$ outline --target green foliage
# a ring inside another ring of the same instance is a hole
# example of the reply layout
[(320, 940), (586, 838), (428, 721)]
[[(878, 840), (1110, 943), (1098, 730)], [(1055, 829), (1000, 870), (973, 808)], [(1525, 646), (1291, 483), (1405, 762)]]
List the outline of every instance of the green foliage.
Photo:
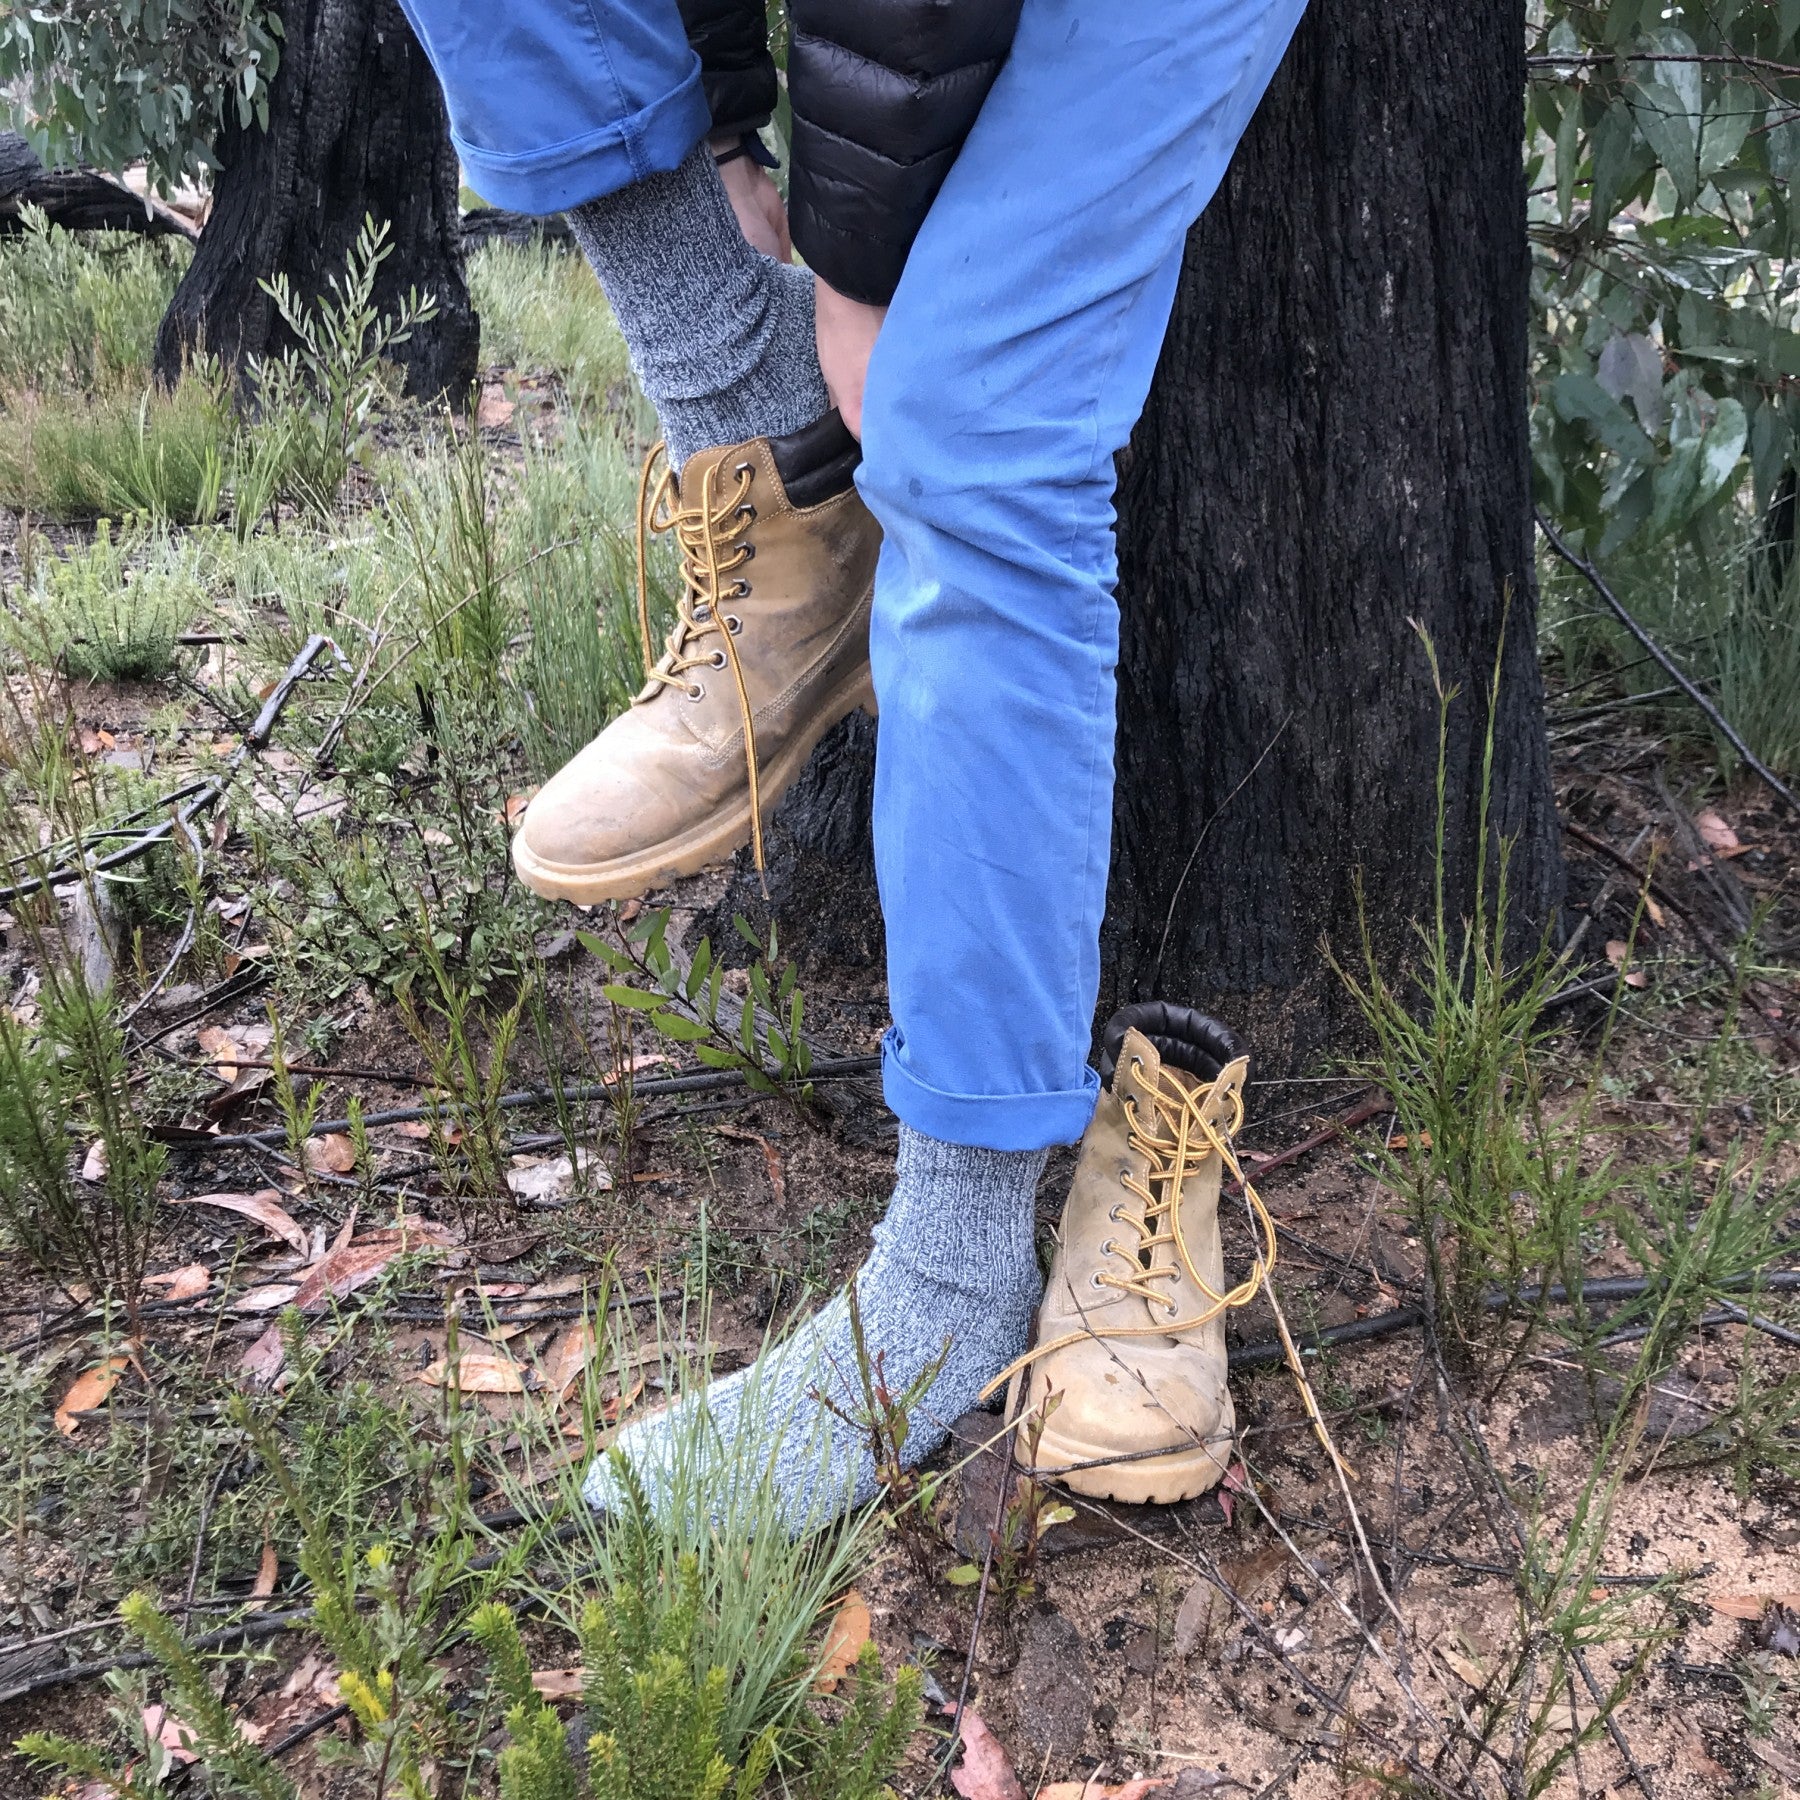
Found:
[(595, 278), (582, 257), (571, 249), (539, 241), (526, 248), (495, 241), (478, 247), (468, 259), (467, 275), (472, 303), (481, 317), (483, 360), (528, 375), (551, 375), (577, 407), (632, 406), (636, 399), (624, 342)]
[(739, 1765), (727, 1756), (721, 1733), (729, 1685), (728, 1670), (716, 1664), (696, 1675), (696, 1650), (702, 1635), (702, 1587), (697, 1560), (689, 1554), (677, 1565), (673, 1595), (657, 1595), (648, 1558), (637, 1569), (639, 1579), (589, 1603), (581, 1618), (585, 1720), (592, 1729), (584, 1767), (577, 1768), (562, 1721), (531, 1685), (530, 1663), (511, 1612), (489, 1604), (471, 1618), (470, 1630), (488, 1654), (496, 1685), (507, 1703), (508, 1744), (498, 1759), (501, 1800), (715, 1800), (729, 1792), (739, 1800), (754, 1800), (778, 1762), (791, 1771), (786, 1786), (796, 1800), (880, 1800), (922, 1716), (922, 1675), (909, 1666), (889, 1690), (872, 1643), (862, 1646), (850, 1696), (835, 1724), (825, 1727), (808, 1711), (764, 1728), (749, 1744)]
[(269, 86), (279, 65), (280, 16), (277, 7), (252, 0), (39, 0), (0, 12), (0, 85), (20, 84), (13, 117), (43, 160), (52, 165), (86, 162), (117, 171), (143, 159), (161, 190), (211, 169), (214, 135), (226, 121), (267, 126)]
[(1607, 556), (1627, 543), (1652, 544), (1682, 533), (1737, 495), (1747, 458), (1756, 508), (1765, 509), (1784, 471), (1800, 465), (1792, 385), (1800, 370), (1800, 290), (1790, 268), (1800, 236), (1790, 185), (1800, 165), (1800, 12), (1790, 5), (1666, 6), (1646, 0), (1547, 0), (1533, 17), (1527, 143), (1533, 258), (1534, 459), (1540, 495), (1588, 549)]
[(187, 248), (174, 238), (154, 239), (127, 233), (72, 233), (50, 222), (41, 209), (28, 205), (21, 211), (21, 231), (0, 239), (0, 382), (43, 388), (61, 384), (106, 388), (147, 369), (158, 324), (187, 260)]
[[(1800, 774), (1800, 561), (1772, 551), (1760, 522), (1735, 508), (1678, 541), (1650, 548), (1629, 544), (1609, 561), (1608, 576), (1640, 621), (1717, 705), (1758, 756), (1779, 774)], [(1737, 771), (1738, 755), (1685, 696), (1670, 691), (1667, 678), (1610, 615), (1595, 606), (1587, 583), (1558, 559), (1545, 558), (1542, 568), (1542, 636), (1559, 657), (1561, 674), (1570, 684), (1598, 683), (1611, 668), (1615, 687), (1646, 699), (1637, 714), (1682, 747), (1713, 757), (1728, 777)]]
[[(1506, 850), (1489, 862), (1492, 729), (1489, 725), (1476, 827), (1478, 848), (1472, 916), (1453, 920), (1445, 892), (1448, 726), (1455, 691), (1444, 688), (1429, 641), (1425, 643), (1440, 701), (1434, 911), (1430, 923), (1416, 928), (1420, 955), (1408, 979), (1397, 982), (1384, 972), (1366, 917), (1363, 922), (1363, 970), (1356, 976), (1339, 969), (1377, 1046), (1368, 1071), (1392, 1097), (1403, 1146), (1377, 1151), (1391, 1186), (1403, 1196), (1424, 1249), (1434, 1297), (1446, 1331), (1472, 1356), (1504, 1327), (1526, 1285), (1565, 1272), (1578, 1280), (1580, 1224), (1586, 1208), (1607, 1192), (1608, 1170), (1584, 1172), (1580, 1154), (1587, 1108), (1579, 1107), (1574, 1124), (1552, 1122), (1545, 1104), (1541, 1053), (1546, 1032), (1544, 1008), (1561, 970), (1543, 946), (1517, 966), (1510, 950)], [(1513, 1299), (1513, 1308), (1496, 1318), (1484, 1302), (1494, 1283)], [(1540, 1320), (1546, 1306), (1541, 1297), (1524, 1311)]]
[(204, 524), (216, 515), (233, 466), (235, 429), (226, 397), (214, 369), (191, 369), (173, 389), (102, 390), (89, 397), (41, 396), (26, 388), (0, 394), (0, 504), (55, 520), (77, 520), (138, 515), (173, 524)]
[[(582, 1496), (585, 1463), (571, 1464), (554, 1416), (524, 1418), (523, 1469), (503, 1471), (509, 1499), (530, 1518), (520, 1595), (571, 1637), (578, 1634), (589, 1595), (641, 1594), (651, 1610), (651, 1624), (680, 1598), (687, 1563), (698, 1573), (699, 1605), (688, 1673), (696, 1691), (715, 1667), (728, 1671), (719, 1747), (728, 1764), (741, 1765), (765, 1730), (775, 1729), (785, 1766), (813, 1730), (807, 1702), (825, 1623), (875, 1551), (875, 1521), (837, 1506), (824, 1475), (825, 1434), (821, 1431), (817, 1514), (795, 1533), (769, 1527), (784, 1511), (773, 1470), (783, 1434), (772, 1427), (770, 1391), (754, 1369), (746, 1376), (731, 1434), (721, 1434), (704, 1406), (683, 1406), (667, 1414), (671, 1435), (658, 1465), (656, 1506), (652, 1506), (624, 1459), (609, 1455), (606, 1471), (620, 1501), (600, 1514)], [(636, 1340), (625, 1312), (595, 1312), (607, 1351), (589, 1364), (579, 1395), (589, 1445), (618, 1407), (605, 1396), (636, 1385), (647, 1364), (668, 1393), (700, 1391), (712, 1373), (703, 1355), (689, 1362)], [(656, 1344), (708, 1337), (703, 1305), (693, 1314), (656, 1320)]]
[(738, 1070), (755, 1092), (792, 1092), (804, 1099), (813, 1056), (802, 1032), (804, 1000), (794, 965), (780, 961), (778, 934), (772, 923), (766, 946), (741, 914), (733, 925), (754, 956), (743, 982), (741, 1007), (727, 1006), (726, 969), (704, 936), (685, 966), (667, 942), (668, 911), (665, 907), (643, 915), (611, 943), (590, 932), (577, 933), (581, 943), (616, 975), (637, 979), (610, 983), (602, 990), (613, 1006), (644, 1013), (651, 1026), (671, 1042), (688, 1046), (710, 1068)]
[(263, 478), (297, 503), (329, 516), (351, 465), (365, 453), (375, 408), (386, 390), (382, 364), (387, 352), (436, 315), (435, 299), (411, 289), (397, 314), (378, 313), (372, 300), (378, 270), (392, 253), (388, 223), (368, 216), (346, 258), (344, 274), (327, 277), (332, 296), (303, 304), (282, 271), (261, 283), (298, 342), (272, 358), (250, 358), (249, 369), (260, 412), (256, 430), (271, 437), (270, 464), (280, 472)]
[(30, 587), (16, 586), (0, 619), (0, 637), (18, 652), (61, 667), (76, 678), (106, 681), (161, 679), (174, 667), (177, 635), (189, 629), (204, 602), (192, 547), (141, 527), (129, 527), (115, 538), (109, 520), (101, 519), (92, 543), (61, 557), (38, 557)]
[[(21, 1024), (10, 1009), (0, 1008), (0, 1217), (12, 1242), (42, 1273), (61, 1282), (80, 1281), (123, 1302), (135, 1315), (139, 1286), (152, 1241), (166, 1151), (148, 1138), (134, 1101), (123, 1041), (108, 996), (91, 993), (79, 970), (45, 958), (39, 1001), (42, 1016), (35, 1029)], [(96, 1141), (101, 1147), (98, 1167), (83, 1154)]]

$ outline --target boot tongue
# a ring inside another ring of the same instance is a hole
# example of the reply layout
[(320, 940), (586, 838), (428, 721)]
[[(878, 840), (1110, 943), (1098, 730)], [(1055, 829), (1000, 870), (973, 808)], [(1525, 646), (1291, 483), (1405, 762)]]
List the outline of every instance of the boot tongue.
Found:
[(1191, 1091), (1202, 1085), (1197, 1079), (1171, 1064), (1166, 1063), (1153, 1041), (1134, 1027), (1126, 1031), (1119, 1046), (1111, 1085), (1121, 1098), (1130, 1097), (1140, 1109), (1154, 1109), (1159, 1094), (1173, 1088)]

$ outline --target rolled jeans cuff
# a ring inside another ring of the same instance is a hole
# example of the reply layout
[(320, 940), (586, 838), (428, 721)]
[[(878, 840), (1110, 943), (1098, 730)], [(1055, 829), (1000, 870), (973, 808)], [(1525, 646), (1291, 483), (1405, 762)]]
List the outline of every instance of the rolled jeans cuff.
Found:
[(1099, 1096), (1099, 1077), (1090, 1067), (1083, 1070), (1083, 1085), (1069, 1090), (1003, 1095), (972, 1095), (947, 1092), (925, 1083), (905, 1067), (892, 1028), (882, 1040), (883, 1094), (890, 1109), (909, 1127), (941, 1141), (1005, 1151), (1034, 1150), (1077, 1142), (1086, 1130)]
[(698, 67), (681, 85), (627, 117), (589, 133), (530, 151), (501, 153), (469, 143), (453, 131), (452, 138), (470, 186), (489, 204), (525, 214), (554, 214), (612, 193), (650, 174), (674, 170), (712, 127)]

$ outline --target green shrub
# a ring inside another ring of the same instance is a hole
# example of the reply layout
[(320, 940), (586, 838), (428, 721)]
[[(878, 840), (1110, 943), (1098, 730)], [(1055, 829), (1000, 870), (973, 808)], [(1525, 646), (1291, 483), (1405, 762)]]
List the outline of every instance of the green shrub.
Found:
[(527, 248), (493, 241), (480, 247), (468, 260), (470, 296), (482, 319), (483, 353), (486, 363), (557, 378), (574, 401), (600, 405), (609, 399), (629, 405), (634, 392), (625, 344), (597, 282), (582, 258), (569, 249), (540, 242)]
[(60, 384), (107, 388), (146, 371), (158, 326), (190, 253), (181, 240), (107, 232), (73, 234), (49, 222), (42, 210), (27, 206), (22, 212), (23, 231), (0, 241), (0, 382), (44, 388)]
[(65, 556), (37, 558), (30, 589), (15, 586), (6, 615), (0, 615), (0, 635), (27, 657), (56, 662), (71, 676), (102, 681), (160, 679), (175, 664), (176, 640), (206, 603), (192, 548), (140, 527), (129, 527), (115, 538), (110, 521), (102, 518), (92, 543)]
[(19, 386), (0, 394), (0, 505), (63, 521), (138, 514), (170, 523), (201, 524), (216, 516), (227, 479), (235, 433), (230, 404), (215, 370), (195, 370), (171, 389), (120, 390), (88, 397), (44, 396)]
[(78, 1281), (121, 1300), (134, 1316), (142, 1273), (150, 1249), (166, 1152), (146, 1136), (132, 1093), (122, 1037), (107, 997), (90, 992), (78, 972), (46, 959), (40, 1023), (34, 1028), (20, 1024), (10, 1009), (0, 1008), (0, 1214), (13, 1245), (45, 1275), (64, 1284)]

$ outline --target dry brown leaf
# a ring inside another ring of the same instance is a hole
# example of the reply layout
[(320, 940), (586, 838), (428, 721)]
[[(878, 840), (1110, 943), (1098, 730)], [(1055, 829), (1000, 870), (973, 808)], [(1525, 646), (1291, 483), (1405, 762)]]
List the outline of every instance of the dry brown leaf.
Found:
[(476, 414), (476, 424), (481, 427), (502, 427), (512, 423), (516, 402), (506, 397), (504, 387), (498, 383), (490, 383), (483, 386)]
[(453, 1388), (463, 1393), (520, 1394), (527, 1392), (528, 1370), (500, 1351), (462, 1351), (456, 1360), (440, 1359), (410, 1378), (422, 1384)]
[(1778, 1605), (1790, 1609), (1800, 1609), (1800, 1592), (1779, 1592), (1767, 1594), (1746, 1594), (1707, 1596), (1706, 1604), (1714, 1611), (1728, 1617), (1752, 1622), (1759, 1621), (1770, 1607)]
[(356, 1154), (352, 1139), (344, 1133), (327, 1133), (307, 1140), (305, 1151), (307, 1164), (313, 1171), (340, 1174), (351, 1174), (356, 1166)]
[(429, 1122), (423, 1120), (399, 1122), (390, 1128), (397, 1134), (414, 1140), (424, 1140), (431, 1136), (432, 1128)]
[(196, 1762), (200, 1755), (193, 1746), (198, 1742), (197, 1735), (186, 1723), (170, 1713), (159, 1703), (142, 1709), (142, 1719), (146, 1738), (161, 1744), (169, 1754), (172, 1763), (184, 1765)]
[(239, 1059), (246, 1053), (227, 1031), (219, 1027), (204, 1027), (196, 1033), (196, 1040), (199, 1047), (213, 1063), (218, 1074), (228, 1083), (235, 1081), (239, 1071)]
[(835, 1692), (840, 1682), (855, 1665), (863, 1646), (871, 1637), (872, 1621), (868, 1606), (861, 1594), (852, 1588), (832, 1618), (821, 1656), (821, 1660), (814, 1682), (814, 1691), (827, 1694)]
[(211, 1272), (204, 1264), (194, 1263), (166, 1273), (145, 1276), (143, 1286), (164, 1288), (163, 1298), (172, 1302), (189, 1300), (205, 1293), (211, 1285)]
[(280, 1309), (290, 1303), (299, 1292), (298, 1283), (275, 1283), (256, 1287), (245, 1291), (232, 1302), (231, 1310), (239, 1314), (254, 1315)]
[(449, 1228), (432, 1221), (410, 1217), (395, 1227), (378, 1230), (331, 1250), (306, 1273), (293, 1303), (303, 1311), (316, 1310), (330, 1298), (342, 1298), (377, 1278), (397, 1256), (425, 1249), (451, 1247), (458, 1240)]
[(1196, 1646), (1203, 1646), (1211, 1637), (1215, 1628), (1230, 1617), (1230, 1604), (1219, 1589), (1209, 1580), (1203, 1577), (1195, 1580), (1178, 1608), (1173, 1631), (1172, 1650), (1177, 1661), (1186, 1658)]
[[(1629, 945), (1623, 940), (1614, 939), (1607, 942), (1605, 952), (1608, 962), (1616, 969), (1623, 969), (1629, 954)], [(1622, 978), (1627, 986), (1640, 989), (1647, 985), (1647, 976), (1641, 969), (1631, 968), (1624, 973)]]
[(961, 1722), (962, 1761), (950, 1773), (951, 1784), (964, 1800), (1026, 1800), (1025, 1792), (1003, 1748), (983, 1719), (971, 1708), (964, 1707)]
[(1431, 1148), (1433, 1142), (1431, 1134), (1428, 1130), (1422, 1130), (1413, 1136), (1403, 1133), (1398, 1133), (1388, 1140), (1388, 1148), (1399, 1149), (1410, 1147), (1425, 1149)]
[(509, 827), (515, 827), (522, 819), (535, 789), (530, 792), (515, 793), (508, 796), (499, 815), (502, 822)]
[(545, 1360), (544, 1379), (557, 1404), (562, 1404), (595, 1355), (598, 1347), (598, 1337), (591, 1323), (584, 1321), (570, 1327), (553, 1345)]
[(626, 1062), (606, 1073), (602, 1079), (604, 1085), (616, 1085), (631, 1075), (653, 1067), (674, 1065), (675, 1058), (663, 1053), (642, 1053), (633, 1056)]
[(551, 1702), (581, 1697), (584, 1686), (584, 1671), (577, 1668), (551, 1668), (532, 1671), (531, 1679), (534, 1689), (545, 1699)]
[(55, 1410), (54, 1420), (58, 1431), (65, 1436), (72, 1436), (83, 1422), (73, 1414), (93, 1410), (101, 1405), (114, 1388), (131, 1360), (125, 1354), (115, 1354), (82, 1372), (74, 1381)]
[(105, 1181), (109, 1171), (109, 1161), (107, 1149), (104, 1139), (98, 1139), (91, 1144), (86, 1153), (81, 1170), (81, 1179), (91, 1184)]
[(238, 1370), (256, 1386), (271, 1386), (281, 1372), (285, 1357), (285, 1346), (280, 1326), (272, 1323), (243, 1354)]
[(306, 1255), (310, 1248), (310, 1236), (279, 1203), (279, 1196), (275, 1189), (264, 1189), (253, 1194), (235, 1193), (218, 1193), (184, 1197), (170, 1202), (175, 1205), (210, 1206), (233, 1212), (261, 1224), (269, 1234), (287, 1243), (299, 1254)]
[(258, 1573), (251, 1590), (249, 1611), (261, 1610), (264, 1602), (273, 1595), (278, 1577), (278, 1557), (273, 1541), (265, 1537), (260, 1559)]
[(1726, 856), (1742, 853), (1743, 847), (1734, 828), (1714, 809), (1706, 808), (1694, 817), (1694, 823), (1702, 841), (1715, 855)]

